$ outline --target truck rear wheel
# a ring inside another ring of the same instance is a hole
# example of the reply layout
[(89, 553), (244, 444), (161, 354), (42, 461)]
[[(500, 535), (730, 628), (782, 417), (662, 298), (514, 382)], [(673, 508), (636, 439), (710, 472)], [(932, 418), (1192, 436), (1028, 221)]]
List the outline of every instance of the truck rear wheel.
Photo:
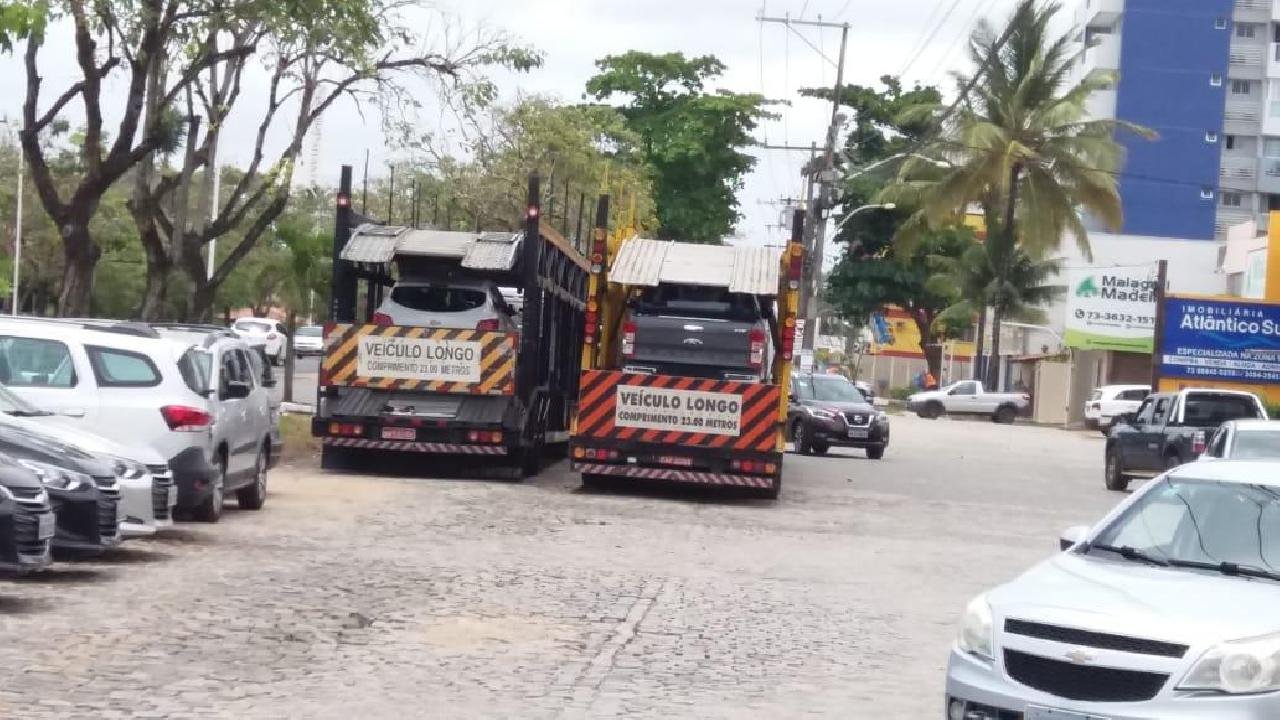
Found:
[(937, 419), (941, 417), (945, 414), (945, 408), (940, 402), (934, 401), (930, 401), (920, 411), (919, 416), (926, 419)]
[(996, 409), (992, 419), (995, 423), (1004, 424), (1011, 424), (1015, 422), (1017, 414), (1016, 410), (1013, 406), (1007, 405), (1003, 405)]
[(1114, 491), (1124, 491), (1128, 489), (1130, 481), (1129, 477), (1122, 472), (1120, 464), (1120, 459), (1117, 453), (1110, 449), (1106, 452), (1105, 459), (1105, 474), (1104, 478), (1106, 489)]

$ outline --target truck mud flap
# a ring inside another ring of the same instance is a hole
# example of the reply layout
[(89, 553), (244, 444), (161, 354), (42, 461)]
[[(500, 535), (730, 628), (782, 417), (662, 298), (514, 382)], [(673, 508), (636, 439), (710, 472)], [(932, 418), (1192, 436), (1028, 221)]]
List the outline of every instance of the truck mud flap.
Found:
[(575, 463), (572, 469), (585, 475), (601, 475), (696, 484), (769, 489), (774, 487), (776, 479), (766, 476), (754, 476), (660, 468), (648, 468), (622, 465)]
[(325, 446), (344, 448), (442, 454), (471, 455), (508, 455), (507, 447), (431, 442), (396, 441), (341, 437), (325, 437), (322, 441)]

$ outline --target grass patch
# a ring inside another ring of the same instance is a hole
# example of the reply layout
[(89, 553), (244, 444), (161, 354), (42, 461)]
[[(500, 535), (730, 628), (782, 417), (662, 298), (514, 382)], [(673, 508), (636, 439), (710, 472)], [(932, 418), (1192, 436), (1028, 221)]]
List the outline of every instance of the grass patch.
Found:
[(313, 437), (311, 433), (311, 419), (310, 415), (294, 414), (285, 414), (280, 417), (280, 428), (283, 441), (282, 461), (289, 463), (303, 461), (316, 461), (320, 454), (321, 446), (319, 438)]

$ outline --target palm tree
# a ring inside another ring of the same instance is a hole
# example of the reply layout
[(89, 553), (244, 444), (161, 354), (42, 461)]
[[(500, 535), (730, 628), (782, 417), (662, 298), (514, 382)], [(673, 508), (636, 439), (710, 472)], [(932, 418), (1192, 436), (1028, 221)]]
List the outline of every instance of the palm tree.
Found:
[[(1088, 120), (1085, 102), (1092, 93), (1114, 86), (1113, 73), (1096, 72), (1071, 85), (1079, 55), (1069, 34), (1051, 38), (1048, 25), (1062, 6), (1057, 2), (1021, 0), (1000, 35), (985, 21), (971, 35), (969, 53), (976, 67), (973, 76), (957, 75), (962, 88), (970, 88), (941, 130), (940, 138), (922, 152), (952, 165), (939, 171), (934, 163), (910, 162), (903, 166), (900, 182), (883, 192), (883, 200), (918, 200), (921, 210), (900, 231), (900, 240), (910, 243), (912, 232), (957, 221), (972, 203), (982, 204), (987, 220), (988, 257), (992, 262), (992, 354), (999, 358), (1002, 309), (1016, 293), (1010, 284), (1015, 262), (1032, 261), (1054, 251), (1064, 234), (1072, 234), (1084, 257), (1091, 257), (1088, 235), (1079, 212), (1086, 211), (1116, 230), (1123, 219), (1116, 178), (1123, 159), (1123, 149), (1115, 140), (1116, 131), (1130, 131), (1145, 137), (1154, 137), (1149, 130), (1120, 120)], [(937, 107), (921, 111), (938, 113)]]
[[(1053, 281), (1061, 270), (1061, 259), (1044, 260), (1035, 258), (1019, 247), (1008, 248), (1000, 243), (976, 242), (961, 254), (953, 257), (936, 256), (929, 259), (935, 271), (928, 284), (931, 290), (940, 294), (949, 293), (959, 299), (939, 316), (937, 322), (966, 326), (976, 314), (978, 318), (978, 332), (973, 378), (979, 378), (978, 358), (982, 356), (986, 308), (994, 308), (994, 316), (1034, 323), (1043, 322), (1043, 306), (1057, 300), (1065, 290)], [(985, 379), (994, 384), (998, 381), (999, 354), (995, 353)], [(1002, 280), (997, 275), (997, 267), (1008, 270)], [(996, 253), (1011, 252), (1011, 257), (1002, 257)], [(993, 348), (999, 348), (998, 339), (993, 337)]]

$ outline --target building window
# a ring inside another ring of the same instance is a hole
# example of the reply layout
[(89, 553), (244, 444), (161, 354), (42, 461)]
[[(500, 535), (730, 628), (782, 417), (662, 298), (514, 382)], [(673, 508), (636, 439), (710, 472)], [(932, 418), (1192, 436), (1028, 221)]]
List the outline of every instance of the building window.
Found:
[(1225, 136), (1224, 143), (1225, 149), (1230, 150), (1235, 150), (1237, 147), (1237, 136), (1229, 134)]
[(1224, 17), (1220, 17), (1215, 19), (1215, 29), (1221, 30), (1225, 30), (1228, 26), (1228, 19)]
[(1231, 80), (1231, 91), (1233, 95), (1249, 95), (1251, 91), (1251, 81), (1247, 80)]
[(1269, 158), (1280, 158), (1280, 138), (1267, 138), (1264, 143), (1263, 152), (1264, 157)]
[(1223, 76), (1218, 73), (1213, 73), (1210, 77), (1210, 85), (1216, 87), (1222, 86), (1223, 82)]
[(1208, 143), (1213, 144), (1217, 143), (1219, 138), (1217, 133), (1213, 131), (1206, 131), (1205, 136), (1205, 142)]
[(1205, 200), (1214, 200), (1214, 190), (1210, 187), (1204, 186), (1201, 190), (1201, 198)]
[(1223, 192), (1221, 195), (1221, 205), (1225, 207), (1240, 207), (1242, 204), (1242, 197), (1240, 193), (1234, 192)]
[(1255, 38), (1257, 28), (1257, 24), (1253, 23), (1237, 23), (1235, 26), (1235, 36), (1239, 38), (1244, 38), (1251, 39)]

